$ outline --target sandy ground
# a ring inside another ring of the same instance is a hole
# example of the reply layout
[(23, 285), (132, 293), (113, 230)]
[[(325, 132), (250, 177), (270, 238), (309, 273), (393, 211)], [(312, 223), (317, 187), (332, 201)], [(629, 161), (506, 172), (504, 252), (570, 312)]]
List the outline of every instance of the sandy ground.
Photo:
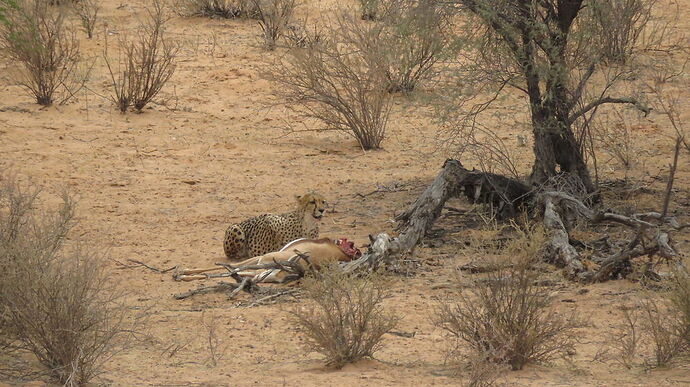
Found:
[[(0, 60), (0, 168), (49, 187), (53, 193), (65, 187), (78, 199), (78, 225), (73, 236), (107, 252), (105, 262), (115, 282), (128, 291), (127, 302), (134, 314), (145, 309), (150, 314), (141, 337), (108, 363), (99, 383), (122, 385), (457, 385), (463, 379), (450, 373), (444, 361), (452, 340), (433, 321), (432, 310), (452, 295), (444, 284), (454, 277), (452, 268), (469, 260), (458, 252), (469, 233), (448, 212), (439, 224), (454, 230), (416, 249), (413, 258), (421, 262), (409, 277), (392, 276), (392, 296), (385, 304), (403, 317), (398, 331), (415, 334), (411, 338), (386, 334), (383, 348), (374, 358), (337, 370), (326, 369), (318, 354), (304, 352), (300, 338), (287, 321), (292, 302), (249, 308), (236, 306), (248, 296), (230, 302), (225, 295), (204, 295), (177, 302), (172, 296), (198, 285), (174, 282), (169, 274), (159, 274), (141, 267), (123, 268), (129, 258), (157, 267), (204, 267), (223, 260), (222, 239), (226, 226), (255, 214), (290, 210), (294, 195), (317, 189), (331, 204), (322, 226), (322, 236), (346, 236), (363, 246), (369, 233), (393, 230), (393, 216), (404, 209), (434, 177), (447, 155), (434, 151), (433, 111), (414, 98), (396, 97), (383, 150), (363, 152), (350, 137), (335, 133), (304, 133), (285, 135), (286, 125), (300, 126), (305, 120), (274, 103), (273, 85), (262, 72), (281, 51), (267, 52), (259, 45), (259, 27), (252, 21), (173, 17), (169, 30), (182, 45), (178, 70), (162, 94), (168, 106), (154, 104), (142, 114), (119, 114), (106, 98), (108, 79), (102, 58), (106, 33), (110, 42), (133, 28), (145, 3), (104, 0), (101, 23), (93, 40), (81, 40), (86, 56), (96, 60), (88, 91), (79, 94), (78, 99), (68, 105), (40, 108), (10, 79), (16, 64)], [(596, 355), (620, 318), (617, 307), (634, 300), (644, 291), (640, 285), (626, 280), (585, 286), (564, 282), (555, 271), (553, 290), (560, 313), (574, 310), (588, 319), (573, 359), (502, 374), (500, 381), (508, 385), (630, 386), (690, 384), (690, 369), (686, 366), (664, 370), (626, 369), (613, 362), (597, 362)], [(670, 129), (662, 117), (652, 115), (636, 126), (635, 143), (644, 151), (641, 175), (658, 175), (669, 164)], [(210, 364), (202, 318), (216, 317), (225, 355), (213, 368)], [(690, 205), (690, 178), (687, 155), (682, 157), (673, 209), (684, 216)], [(665, 183), (663, 178), (652, 185), (658, 194), (649, 194), (644, 203), (655, 203)], [(522, 131), (511, 128), (500, 133), (511, 144)], [(676, 239), (681, 250), (690, 247), (688, 233)], [(333, 5), (309, 0), (303, 7), (317, 9)], [(690, 110), (686, 97), (679, 107), (687, 123)], [(690, 1), (681, 0), (678, 9), (690, 17)], [(518, 164), (525, 169), (530, 164), (528, 147)], [(620, 177), (623, 173), (611, 163), (607, 177)], [(456, 200), (451, 206), (469, 210), (467, 202)], [(679, 28), (687, 30), (688, 16)]]

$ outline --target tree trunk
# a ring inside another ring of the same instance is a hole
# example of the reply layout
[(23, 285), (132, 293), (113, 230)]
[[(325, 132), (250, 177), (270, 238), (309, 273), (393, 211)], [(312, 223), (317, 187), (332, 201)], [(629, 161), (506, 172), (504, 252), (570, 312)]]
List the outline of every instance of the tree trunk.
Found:
[(534, 149), (535, 159), (530, 180), (534, 184), (541, 184), (560, 173), (568, 173), (579, 178), (588, 193), (594, 192), (595, 188), (582, 154), (571, 128), (567, 123), (567, 118), (559, 119), (552, 113), (541, 111), (533, 114)]

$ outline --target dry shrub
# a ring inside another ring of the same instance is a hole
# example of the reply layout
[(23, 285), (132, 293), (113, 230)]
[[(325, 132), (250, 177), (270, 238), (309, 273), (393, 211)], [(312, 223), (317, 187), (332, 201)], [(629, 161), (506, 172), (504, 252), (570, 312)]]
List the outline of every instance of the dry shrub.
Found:
[(259, 16), (254, 0), (178, 0), (175, 5), (177, 13), (183, 16), (196, 16), (207, 17), (230, 18), (238, 18), (257, 19)]
[(627, 174), (636, 164), (639, 159), (640, 154), (640, 150), (635, 144), (635, 135), (633, 126), (631, 122), (634, 118), (628, 113), (616, 108), (611, 108), (611, 114), (600, 118), (595, 122), (590, 122), (595, 147), (611, 157), (606, 163), (607, 165), (612, 160), (616, 160), (624, 169)]
[(278, 39), (284, 34), (287, 27), (291, 20), (295, 8), (297, 4), (295, 0), (253, 0), (258, 14), (258, 21), (263, 33), (264, 42), (269, 50), (274, 50)]
[(40, 212), (35, 208), (39, 190), (34, 187), (24, 191), (14, 179), (5, 178), (0, 185), (0, 268), (3, 273), (0, 283), (0, 332), (13, 351), (29, 351), (48, 369), (52, 376), (65, 385), (83, 385), (98, 374), (103, 363), (112, 355), (116, 337), (123, 333), (124, 308), (119, 301), (119, 293), (115, 291), (97, 257), (78, 247), (64, 253), (63, 242), (73, 223), (74, 204), (66, 194), (59, 209), (53, 212)]
[(399, 321), (397, 317), (383, 310), (381, 303), (389, 294), (388, 288), (379, 275), (372, 274), (362, 277), (350, 276), (344, 273), (336, 266), (322, 271), (304, 280), (303, 285), (304, 294), (309, 303), (293, 310), (294, 321), (298, 329), (306, 338), (307, 348), (322, 354), (326, 357), (327, 365), (339, 368), (348, 363), (355, 362), (365, 357), (371, 356), (380, 348), (383, 335), (393, 329)]
[(430, 79), (435, 75), (433, 70), (450, 44), (450, 20), (449, 7), (434, 0), (423, 0), (411, 1), (389, 0), (391, 5), (383, 20), (379, 25), (381, 41), (371, 45), (373, 49), (382, 50), (386, 61), (384, 65), (389, 84), (388, 92), (402, 92), (407, 93), (413, 91), (420, 82)]
[(377, 20), (380, 18), (382, 11), (382, 0), (358, 0), (360, 8), (362, 20), (370, 20), (372, 21)]
[(536, 284), (537, 277), (530, 268), (539, 257), (544, 236), (543, 230), (526, 231), (506, 247), (506, 254), (513, 257), (511, 266), (496, 265), (496, 270), (488, 273), (485, 277), (474, 281), (474, 287), (467, 292), (461, 292), (457, 303), (441, 305), (438, 315), (438, 322), (458, 340), (458, 345), (463, 342), (469, 345), (473, 355), (494, 363), (510, 365), (513, 370), (518, 370), (528, 363), (547, 361), (556, 357), (569, 355), (573, 351), (575, 340), (574, 329), (581, 325), (574, 317), (564, 317), (555, 312), (549, 290)]
[(496, 386), (501, 373), (505, 371), (503, 368), (485, 360), (486, 359), (492, 357), (489, 355), (484, 355), (483, 357), (474, 359), (468, 362), (467, 373), (463, 386), (470, 387), (491, 387)]
[(203, 313), (201, 319), (201, 323), (206, 332), (205, 342), (206, 348), (208, 351), (208, 363), (209, 367), (216, 367), (219, 361), (224, 357), (227, 346), (223, 344), (218, 332), (218, 320), (215, 315), (211, 314), (207, 319)]
[(690, 355), (690, 276), (684, 271), (679, 271), (674, 276), (671, 289), (663, 300), (657, 301), (649, 298), (641, 302), (642, 325), (641, 327), (651, 344), (654, 360), (653, 365), (657, 367), (663, 367), (671, 365), (674, 361)]
[(611, 339), (606, 341), (606, 352), (612, 351), (611, 359), (628, 368), (633, 368), (638, 357), (647, 358), (651, 356), (651, 361), (645, 360), (645, 364), (650, 367), (667, 367), (682, 359), (690, 359), (690, 278), (684, 270), (680, 270), (674, 274), (670, 289), (660, 300), (650, 296), (640, 301), (635, 308), (623, 308), (623, 314), (624, 322), (617, 326), (615, 333)]
[(613, 349), (614, 353), (612, 359), (622, 365), (626, 368), (631, 369), (635, 363), (635, 359), (642, 345), (641, 339), (641, 334), (638, 323), (639, 319), (639, 314), (632, 309), (624, 308), (622, 310), (624, 319), (624, 323), (617, 328), (608, 345)]
[(309, 26), (306, 18), (297, 23), (288, 25), (284, 32), (284, 36), (289, 46), (295, 48), (312, 48), (321, 42), (324, 32), (317, 25)]
[(674, 313), (679, 328), (678, 331), (682, 334), (679, 336), (684, 337), (687, 351), (690, 351), (690, 276), (684, 269), (679, 269), (675, 274), (673, 279), (674, 281), (669, 296), (670, 306)]
[(290, 106), (309, 117), (314, 118), (325, 124), (326, 128), (319, 130), (335, 130), (344, 132), (354, 137), (363, 149), (379, 149), (384, 138), (390, 110), (391, 98), (387, 91), (388, 80), (380, 67), (370, 65), (382, 61), (370, 59), (370, 55), (379, 55), (371, 50), (365, 51), (357, 50), (355, 42), (364, 34), (375, 33), (374, 29), (363, 26), (356, 20), (346, 16), (341, 16), (330, 26), (328, 35), (319, 39), (318, 43), (308, 47), (290, 49), (273, 70), (273, 78), (281, 85), (280, 92)]
[(15, 80), (33, 96), (38, 104), (48, 106), (56, 102), (60, 104), (65, 103), (84, 86), (88, 74), (82, 71), (80, 64), (81, 58), (79, 44), (74, 32), (66, 23), (65, 9), (61, 7), (49, 7), (48, 2), (40, 0), (20, 0), (14, 6), (10, 6), (3, 10), (5, 22), (0, 23), (0, 49), (11, 59), (21, 65), (22, 69)]
[(657, 4), (657, 0), (604, 0), (591, 3), (587, 9), (593, 22), (589, 28), (593, 29), (592, 37), (598, 40), (596, 46), (599, 50), (598, 54), (605, 61), (612, 64), (625, 64), (635, 49), (641, 49), (640, 44), (645, 40), (657, 40), (663, 37), (661, 26), (653, 22), (652, 11)]
[(117, 69), (113, 69), (108, 58), (107, 44), (104, 52), (104, 56), (111, 78), (111, 86), (113, 90), (111, 98), (121, 112), (125, 114), (131, 106), (139, 112), (156, 97), (163, 87), (172, 76), (176, 68), (176, 57), (179, 46), (167, 38), (165, 26), (168, 19), (166, 15), (165, 5), (162, 0), (153, 0), (153, 9), (147, 9), (147, 21), (140, 26), (137, 40), (131, 41), (124, 37), (120, 42), (121, 57)]
[(670, 365), (673, 360), (676, 359), (685, 351), (687, 343), (683, 333), (687, 333), (675, 318), (673, 311), (668, 308), (666, 304), (660, 304), (650, 298), (642, 302), (642, 328), (650, 341), (652, 348), (654, 359), (653, 366), (660, 367), (664, 367)]
[(101, 6), (100, 0), (78, 0), (73, 5), (76, 13), (80, 20), (83, 28), (86, 33), (88, 38), (91, 39), (97, 22), (98, 16)]
[(554, 312), (551, 306), (552, 299), (548, 291), (534, 284), (536, 277), (523, 267), (519, 269), (509, 269), (496, 271), (489, 274), (485, 281), (477, 281), (469, 296), (462, 294), (457, 305), (442, 305), (439, 318), (445, 329), (458, 339), (470, 345), (471, 349), (479, 355), (489, 353), (493, 355), (487, 360), (497, 363), (508, 363), (514, 371), (522, 369), (525, 364), (546, 361), (558, 356), (565, 356), (572, 352), (574, 345), (574, 337), (572, 330), (578, 326), (574, 319), (561, 316)]

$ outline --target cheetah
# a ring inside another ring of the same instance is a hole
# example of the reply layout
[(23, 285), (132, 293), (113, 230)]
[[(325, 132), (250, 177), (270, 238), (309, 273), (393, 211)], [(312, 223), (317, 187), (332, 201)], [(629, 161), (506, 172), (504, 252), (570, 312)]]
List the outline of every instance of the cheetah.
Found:
[(230, 259), (245, 259), (277, 251), (291, 241), (301, 238), (317, 239), (319, 234), (319, 222), (325, 212), (326, 202), (322, 196), (316, 193), (309, 193), (297, 197), (297, 208), (292, 212), (279, 215), (271, 214), (265, 214), (248, 219), (238, 224), (233, 224), (227, 229), (224, 239), (224, 249), (226, 256)]

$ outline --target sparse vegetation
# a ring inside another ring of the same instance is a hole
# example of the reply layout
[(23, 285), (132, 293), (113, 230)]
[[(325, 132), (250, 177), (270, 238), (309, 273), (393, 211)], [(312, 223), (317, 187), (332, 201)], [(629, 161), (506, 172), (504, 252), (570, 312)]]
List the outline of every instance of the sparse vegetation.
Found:
[(639, 352), (641, 345), (641, 334), (639, 330), (639, 316), (634, 309), (625, 308), (622, 310), (624, 322), (615, 332), (609, 344), (614, 351), (612, 359), (629, 369), (633, 367), (635, 359)]
[(89, 39), (93, 38), (93, 34), (98, 18), (98, 14), (101, 7), (101, 0), (76, 0), (73, 5), (76, 12), (81, 21), (82, 26)]
[(324, 355), (328, 365), (339, 368), (347, 363), (351, 363), (372, 355), (380, 348), (383, 335), (396, 327), (398, 318), (383, 309), (381, 304), (388, 294), (386, 286), (378, 275), (374, 274), (359, 278), (350, 276), (340, 271), (338, 267), (332, 267), (306, 279), (302, 284), (307, 303), (298, 307), (293, 310), (294, 321), (300, 331), (306, 339), (307, 348)]
[(616, 109), (612, 109), (611, 119), (601, 119), (597, 122), (593, 124), (593, 131), (594, 140), (600, 150), (611, 157), (608, 161), (615, 160), (622, 166), (627, 176), (628, 172), (632, 169), (639, 159), (639, 154), (640, 150), (636, 148), (634, 133), (629, 115), (624, 111)]
[(152, 8), (147, 10), (148, 14), (148, 19), (139, 29), (138, 39), (130, 40), (123, 38), (120, 42), (121, 57), (117, 67), (113, 68), (109, 59), (107, 45), (104, 55), (111, 79), (111, 85), (113, 92), (111, 98), (121, 112), (125, 113), (132, 107), (139, 112), (155, 98), (174, 73), (176, 66), (176, 58), (178, 47), (174, 42), (168, 39), (165, 32), (167, 19), (165, 4), (159, 0), (154, 0)]
[(386, 76), (389, 82), (388, 92), (412, 92), (420, 82), (433, 78), (435, 66), (442, 57), (443, 51), (450, 46), (450, 12), (448, 7), (433, 0), (419, 0), (417, 1), (391, 1), (390, 9), (377, 27), (382, 29), (380, 35), (381, 41), (371, 45), (368, 49), (381, 50), (386, 61)]
[(320, 42), (324, 34), (323, 31), (316, 26), (309, 26), (307, 19), (303, 19), (299, 23), (288, 25), (285, 30), (284, 35), (288, 45), (294, 48), (312, 48)]
[(370, 21), (377, 20), (381, 16), (381, 12), (382, 0), (358, 0), (360, 8), (361, 14), (361, 19), (364, 20), (372, 20)]
[(642, 328), (647, 335), (652, 347), (654, 358), (653, 365), (657, 367), (664, 367), (670, 365), (673, 360), (676, 359), (684, 352), (686, 344), (686, 337), (682, 335), (687, 332), (677, 319), (676, 313), (665, 304), (660, 304), (651, 299), (642, 300)]
[(592, 36), (598, 40), (597, 47), (599, 47), (602, 60), (612, 64), (624, 64), (633, 55), (633, 51), (641, 48), (640, 43), (652, 44), (652, 41), (640, 42), (645, 39), (657, 40), (662, 38), (662, 28), (652, 22), (652, 10), (657, 5), (657, 0), (604, 0), (592, 2), (586, 11), (588, 13), (587, 17), (591, 18), (593, 27)]
[(484, 360), (500, 364), (509, 364), (513, 370), (522, 369), (526, 364), (547, 361), (560, 356), (566, 356), (573, 352), (575, 342), (574, 329), (581, 325), (573, 316), (568, 317), (557, 314), (552, 305), (552, 297), (549, 290), (536, 284), (537, 277), (531, 269), (532, 264), (536, 261), (543, 242), (543, 231), (534, 230), (525, 232), (506, 248), (505, 256), (512, 257), (509, 267), (499, 263), (484, 277), (473, 282), (473, 287), (467, 291), (460, 293), (458, 302), (454, 304), (444, 304), (439, 308), (438, 323), (460, 342), (469, 345), (476, 357), (488, 356)]
[(63, 246), (66, 237), (74, 222), (74, 204), (68, 196), (64, 196), (61, 206), (55, 212), (40, 212), (37, 208), (37, 200), (40, 190), (32, 186), (23, 189), (16, 180), (3, 175), (0, 179), (0, 267), (3, 273), (0, 283), (0, 333), (9, 350), (31, 352), (54, 378), (69, 386), (84, 385), (100, 372), (100, 368), (113, 352), (116, 338), (123, 333), (124, 309), (119, 302), (119, 293), (114, 291), (101, 263), (96, 256), (77, 246), (66, 253)]
[(572, 319), (561, 316), (554, 311), (548, 291), (534, 284), (535, 277), (524, 267), (519, 269), (501, 270), (489, 274), (485, 281), (477, 281), (469, 295), (462, 294), (457, 305), (442, 307), (439, 315), (440, 323), (457, 339), (468, 344), (478, 356), (489, 353), (493, 355), (487, 360), (497, 363), (508, 363), (514, 371), (521, 369), (528, 363), (547, 361), (559, 356), (565, 356), (572, 352), (574, 345), (573, 329), (578, 326)]
[(651, 344), (653, 355), (653, 365), (657, 367), (665, 367), (682, 357), (690, 354), (690, 278), (685, 271), (675, 273), (670, 291), (662, 301), (656, 301), (651, 298), (646, 299), (641, 302), (642, 328)]
[(183, 16), (217, 17), (218, 18), (238, 18), (257, 19), (259, 16), (254, 0), (180, 0), (175, 3), (176, 12)]
[(207, 319), (202, 313), (201, 320), (201, 324), (204, 328), (206, 332), (205, 341), (206, 348), (208, 352), (208, 363), (209, 367), (216, 367), (219, 361), (224, 357), (227, 346), (223, 344), (218, 332), (218, 321), (215, 315), (211, 314)]
[(295, 8), (297, 4), (296, 0), (253, 0), (258, 14), (258, 21), (263, 33), (263, 36), (266, 47), (270, 50), (275, 49), (277, 40), (284, 34), (287, 27), (291, 20)]
[(65, 10), (60, 7), (50, 7), (47, 1), (33, 0), (22, 0), (17, 3), (5, 0), (2, 4), (3, 21), (0, 25), (0, 49), (21, 67), (15, 80), (32, 95), (40, 105), (49, 106), (56, 102), (60, 104), (69, 101), (84, 85), (88, 76), (80, 68), (81, 58), (79, 44), (74, 32), (66, 22)]
[(318, 130), (335, 130), (347, 133), (355, 138), (363, 149), (379, 149), (385, 136), (391, 98), (388, 92), (388, 81), (382, 68), (371, 63), (386, 63), (369, 56), (377, 54), (371, 50), (364, 52), (353, 49), (362, 34), (377, 33), (372, 28), (361, 26), (356, 19), (343, 15), (330, 28), (330, 32), (315, 44), (309, 47), (291, 49), (273, 70), (273, 77), (282, 87), (280, 92), (291, 108), (323, 123), (326, 127)]
[(690, 359), (690, 278), (685, 270), (681, 269), (675, 273), (671, 281), (670, 288), (661, 299), (654, 295), (649, 294), (646, 298), (639, 300), (633, 308), (623, 308), (624, 323), (618, 326), (611, 340), (606, 341), (606, 348), (604, 353), (613, 352), (608, 358), (613, 360), (628, 368), (633, 368), (641, 356), (646, 367), (668, 367), (682, 359)]

